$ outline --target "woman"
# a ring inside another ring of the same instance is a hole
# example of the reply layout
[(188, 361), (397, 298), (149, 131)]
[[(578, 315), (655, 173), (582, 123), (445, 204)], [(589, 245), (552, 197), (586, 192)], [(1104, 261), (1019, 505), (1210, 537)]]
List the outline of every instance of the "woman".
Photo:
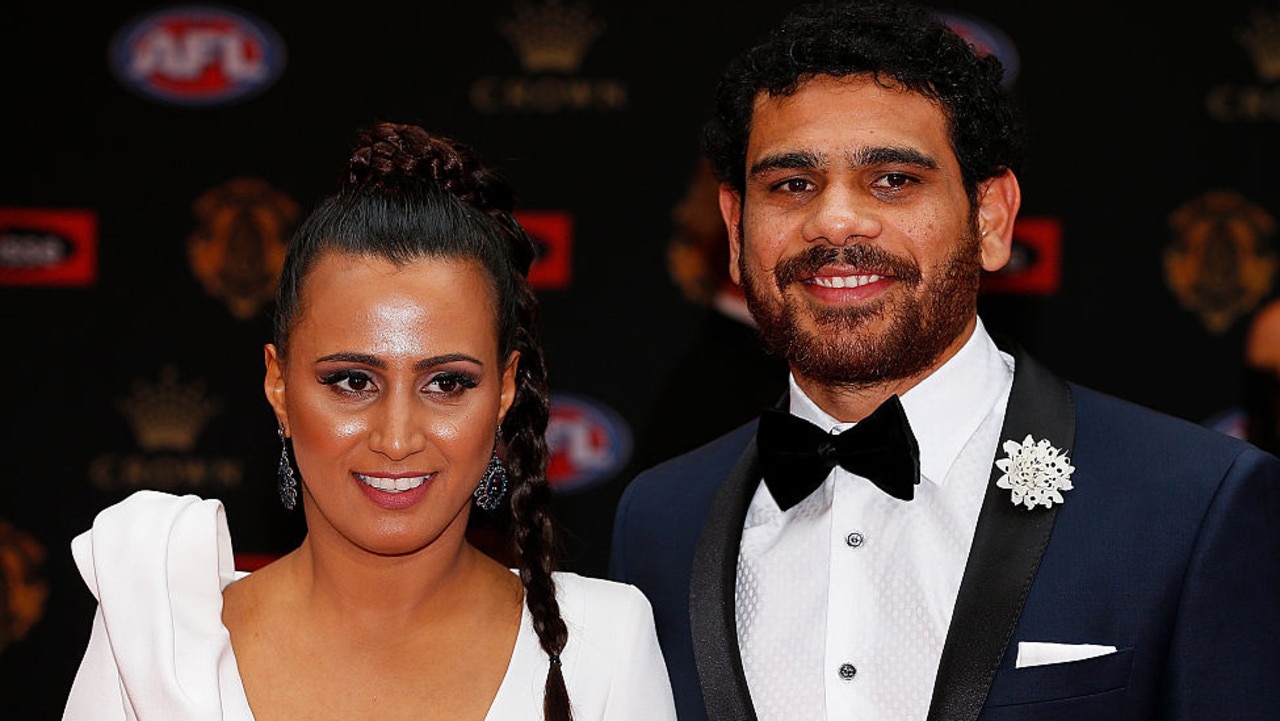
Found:
[[(279, 291), (275, 343), (267, 346), (265, 390), (284, 440), (280, 470), (282, 501), (289, 507), (300, 497), (309, 530), (299, 549), (239, 581), (218, 502), (144, 491), (103, 512), (73, 545), (76, 561), (100, 603), (91, 640), (65, 711), (65, 719), (544, 719), (548, 721), (675, 718), (647, 601), (632, 587), (552, 571), (552, 534), (545, 477), (548, 401), (544, 363), (535, 332), (535, 300), (525, 280), (533, 245), (510, 214), (510, 192), (466, 150), (413, 126), (381, 124), (362, 134), (341, 188), (302, 224), (288, 251)], [(473, 503), (511, 529), (518, 576), (469, 544), (465, 534)]]

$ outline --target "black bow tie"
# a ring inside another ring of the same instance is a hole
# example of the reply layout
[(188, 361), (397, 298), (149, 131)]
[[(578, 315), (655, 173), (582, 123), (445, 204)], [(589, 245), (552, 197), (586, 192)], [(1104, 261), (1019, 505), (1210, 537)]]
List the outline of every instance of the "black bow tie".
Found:
[(905, 501), (913, 500), (915, 485), (919, 483), (920, 471), (918, 446), (898, 397), (894, 395), (853, 427), (837, 435), (828, 434), (819, 427), (792, 414), (773, 409), (764, 410), (758, 427), (757, 438), (761, 470), (767, 487), (782, 510), (787, 510), (816, 490), (836, 465), (870, 480), (885, 493)]

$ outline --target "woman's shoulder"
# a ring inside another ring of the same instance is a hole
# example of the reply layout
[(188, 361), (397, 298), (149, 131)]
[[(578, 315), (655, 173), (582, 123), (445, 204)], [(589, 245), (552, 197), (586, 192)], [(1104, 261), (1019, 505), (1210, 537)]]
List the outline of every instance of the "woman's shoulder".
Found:
[(99, 512), (95, 517), (91, 529), (82, 535), (106, 532), (121, 533), (132, 539), (151, 533), (167, 533), (176, 529), (187, 530), (194, 521), (214, 525), (224, 514), (221, 502), (214, 499), (205, 499), (195, 495), (178, 495), (152, 490), (139, 490)]
[(595, 577), (581, 575), (573, 572), (557, 572), (553, 574), (557, 588), (558, 598), (563, 603), (567, 600), (578, 600), (594, 602), (622, 604), (648, 608), (648, 600), (636, 586), (626, 583)]
[(563, 655), (566, 678), (575, 709), (575, 718), (594, 719), (645, 719), (649, 721), (675, 718), (666, 669), (657, 640), (650, 603), (639, 589), (629, 584), (570, 573), (557, 573), (555, 577), (563, 617), (569, 630), (567, 646)]
[(235, 578), (233, 553), (224, 511), (221, 502), (192, 495), (179, 496), (150, 490), (137, 492), (98, 513), (91, 527), (72, 540), (72, 553), (83, 579), (101, 603), (118, 586), (136, 592), (139, 587), (160, 589), (153, 584), (138, 584), (139, 580), (154, 577), (169, 590), (192, 585), (202, 588), (212, 584), (218, 592)]
[(561, 614), (570, 627), (588, 631), (599, 629), (615, 634), (620, 627), (639, 628), (652, 625), (652, 610), (648, 600), (638, 588), (629, 584), (567, 572), (559, 572), (554, 574)]
[(72, 551), (84, 580), (99, 603), (88, 648), (72, 689), (64, 719), (124, 718), (107, 712), (111, 709), (130, 708), (129, 718), (206, 718), (211, 703), (221, 703), (223, 719), (252, 719), (242, 691), (228, 634), (221, 621), (222, 591), (235, 577), (231, 544), (221, 503), (192, 496), (179, 496), (143, 490), (100, 512), (89, 529), (73, 540)]

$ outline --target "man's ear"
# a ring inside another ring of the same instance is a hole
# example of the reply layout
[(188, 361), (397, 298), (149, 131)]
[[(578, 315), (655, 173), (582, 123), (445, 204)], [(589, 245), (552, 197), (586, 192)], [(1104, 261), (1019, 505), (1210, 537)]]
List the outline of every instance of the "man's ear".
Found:
[(264, 357), (266, 369), (264, 381), (264, 391), (267, 399), (273, 409), (279, 423), (285, 430), (286, 436), (290, 435), (286, 404), (286, 393), (283, 364), (278, 355), (277, 347), (272, 344), (265, 344), (264, 349)]
[(977, 219), (982, 266), (984, 270), (995, 271), (1004, 267), (1010, 259), (1014, 224), (1020, 205), (1021, 196), (1019, 184), (1012, 170), (1006, 170), (1001, 174), (979, 184)]
[(739, 269), (739, 259), (741, 254), (742, 202), (742, 195), (726, 183), (721, 183), (719, 191), (719, 206), (728, 232), (729, 254), (729, 273), (734, 283), (741, 285)]

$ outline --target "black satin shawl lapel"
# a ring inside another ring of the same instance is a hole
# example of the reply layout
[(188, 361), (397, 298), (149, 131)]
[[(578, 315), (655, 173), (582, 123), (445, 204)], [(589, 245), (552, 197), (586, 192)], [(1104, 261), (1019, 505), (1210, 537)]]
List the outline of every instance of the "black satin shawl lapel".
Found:
[[(1058, 507), (1029, 509), (1012, 504), (1009, 491), (994, 486), (1001, 473), (993, 467), (943, 650), (928, 717), (928, 721), (972, 721), (978, 718), (1017, 622), (1052, 531)], [(1070, 388), (1013, 342), (1000, 341), (1001, 348), (1015, 357), (1015, 375), (995, 458), (1004, 458), (1003, 447), (1006, 440), (1021, 441), (1029, 434), (1037, 440), (1046, 439), (1070, 455), (1075, 435), (1075, 412)]]
[(742, 664), (736, 629), (735, 591), (737, 562), (744, 521), (752, 496), (760, 481), (756, 441), (753, 437), (717, 492), (697, 545), (690, 587), (690, 617), (693, 646), (705, 705), (709, 721), (756, 721), (756, 715), (751, 702)]

